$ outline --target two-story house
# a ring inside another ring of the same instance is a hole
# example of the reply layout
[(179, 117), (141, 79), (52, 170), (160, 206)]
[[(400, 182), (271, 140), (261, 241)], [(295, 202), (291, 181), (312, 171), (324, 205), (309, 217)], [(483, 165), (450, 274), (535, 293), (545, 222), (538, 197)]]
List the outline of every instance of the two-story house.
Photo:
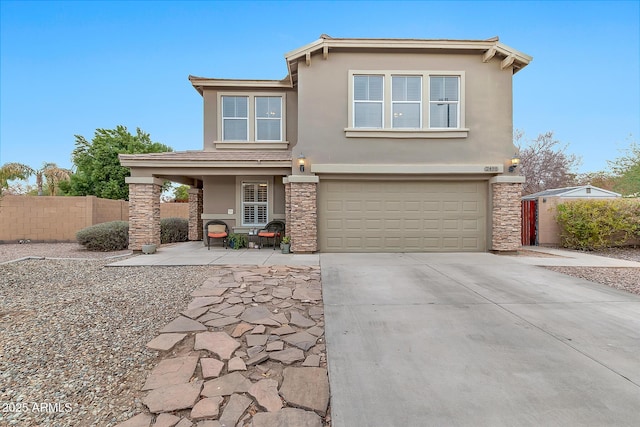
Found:
[(159, 204), (161, 180), (167, 179), (190, 185), (190, 240), (203, 239), (203, 224), (212, 219), (221, 219), (238, 233), (260, 227), (277, 218), (285, 221), (293, 252), (515, 251), (520, 245), (520, 198), (523, 179), (512, 166), (515, 150), (512, 140), (512, 76), (527, 65), (533, 58), (499, 42), (497, 38), (481, 40), (361, 39), (323, 37), (285, 55), (288, 73), (284, 80), (233, 80), (189, 76), (190, 82), (204, 100), (204, 138), (202, 150), (195, 151), (119, 156), (122, 164), (130, 168), (130, 249), (138, 250), (145, 242), (159, 242)]

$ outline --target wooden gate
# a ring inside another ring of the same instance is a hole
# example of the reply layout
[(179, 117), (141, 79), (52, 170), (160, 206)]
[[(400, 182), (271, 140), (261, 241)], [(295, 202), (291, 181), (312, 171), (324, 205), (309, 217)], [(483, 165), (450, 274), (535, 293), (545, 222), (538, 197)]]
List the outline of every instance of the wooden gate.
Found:
[(521, 229), (522, 231), (521, 242), (523, 246), (534, 246), (538, 245), (537, 232), (537, 200), (524, 200), (521, 202), (522, 220), (522, 225)]

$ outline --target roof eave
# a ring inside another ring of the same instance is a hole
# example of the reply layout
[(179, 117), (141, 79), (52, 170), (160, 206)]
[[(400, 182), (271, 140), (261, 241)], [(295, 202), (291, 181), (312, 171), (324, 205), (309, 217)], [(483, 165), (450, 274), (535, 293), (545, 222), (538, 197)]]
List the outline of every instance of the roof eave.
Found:
[(422, 49), (477, 50), (483, 53), (495, 48), (495, 52), (506, 58), (514, 58), (510, 62), (513, 67), (514, 74), (532, 61), (532, 57), (499, 42), (497, 37), (485, 40), (410, 39), (339, 39), (324, 37), (285, 54), (286, 61), (291, 75), (291, 64), (301, 58), (320, 50), (325, 51), (329, 49), (342, 48), (380, 49), (384, 48), (403, 49)]
[(210, 87), (213, 88), (240, 88), (255, 89), (259, 88), (264, 89), (290, 89), (292, 86), (289, 76), (281, 80), (261, 80), (239, 79), (222, 79), (199, 77), (190, 75), (188, 78), (194, 88), (202, 95), (204, 88)]

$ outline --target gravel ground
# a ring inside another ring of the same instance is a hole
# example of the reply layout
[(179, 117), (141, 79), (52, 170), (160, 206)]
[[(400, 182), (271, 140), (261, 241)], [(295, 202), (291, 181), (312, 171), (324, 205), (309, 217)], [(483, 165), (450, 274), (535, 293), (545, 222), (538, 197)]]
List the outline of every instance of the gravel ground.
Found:
[[(207, 266), (171, 267), (105, 267), (113, 256), (131, 256), (129, 251), (102, 253), (85, 251), (79, 244), (31, 244), (0, 244), (0, 425), (33, 426), (111, 426), (128, 419), (141, 409), (141, 388), (149, 372), (157, 363), (156, 352), (146, 350), (145, 344), (155, 337), (159, 328), (171, 321), (191, 300), (190, 292), (204, 282), (214, 267)], [(549, 269), (640, 294), (640, 270), (631, 268), (607, 268), (555, 267)], [(640, 248), (609, 251), (603, 255), (640, 262)], [(3, 264), (7, 261), (24, 257), (71, 258), (76, 259), (32, 259)]]
[[(171, 321), (192, 299), (190, 292), (205, 281), (213, 267), (104, 267), (113, 260), (104, 260), (115, 253), (79, 253), (76, 244), (39, 245), (0, 245), (0, 260), (30, 256), (69, 256), (82, 259), (27, 260), (0, 265), (0, 425), (33, 426), (112, 426), (129, 418), (139, 411), (141, 388), (149, 371), (156, 365), (156, 352), (147, 350), (145, 344), (155, 337), (159, 328)], [(85, 260), (90, 257), (103, 259)]]
[[(550, 270), (602, 284), (618, 289), (640, 295), (640, 269), (636, 268), (603, 268), (581, 267), (544, 267)], [(626, 247), (624, 248), (614, 248), (593, 252), (593, 254), (607, 257), (627, 260), (631, 261), (640, 262), (640, 247)]]

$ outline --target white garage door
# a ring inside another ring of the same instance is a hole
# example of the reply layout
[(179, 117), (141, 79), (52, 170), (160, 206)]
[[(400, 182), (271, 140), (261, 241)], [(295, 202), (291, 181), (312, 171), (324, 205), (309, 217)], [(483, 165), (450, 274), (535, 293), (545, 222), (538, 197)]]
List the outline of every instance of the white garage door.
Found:
[(433, 251), (486, 251), (486, 217), (488, 185), (486, 181), (373, 181), (321, 180), (318, 195), (319, 247), (322, 252), (410, 252)]

